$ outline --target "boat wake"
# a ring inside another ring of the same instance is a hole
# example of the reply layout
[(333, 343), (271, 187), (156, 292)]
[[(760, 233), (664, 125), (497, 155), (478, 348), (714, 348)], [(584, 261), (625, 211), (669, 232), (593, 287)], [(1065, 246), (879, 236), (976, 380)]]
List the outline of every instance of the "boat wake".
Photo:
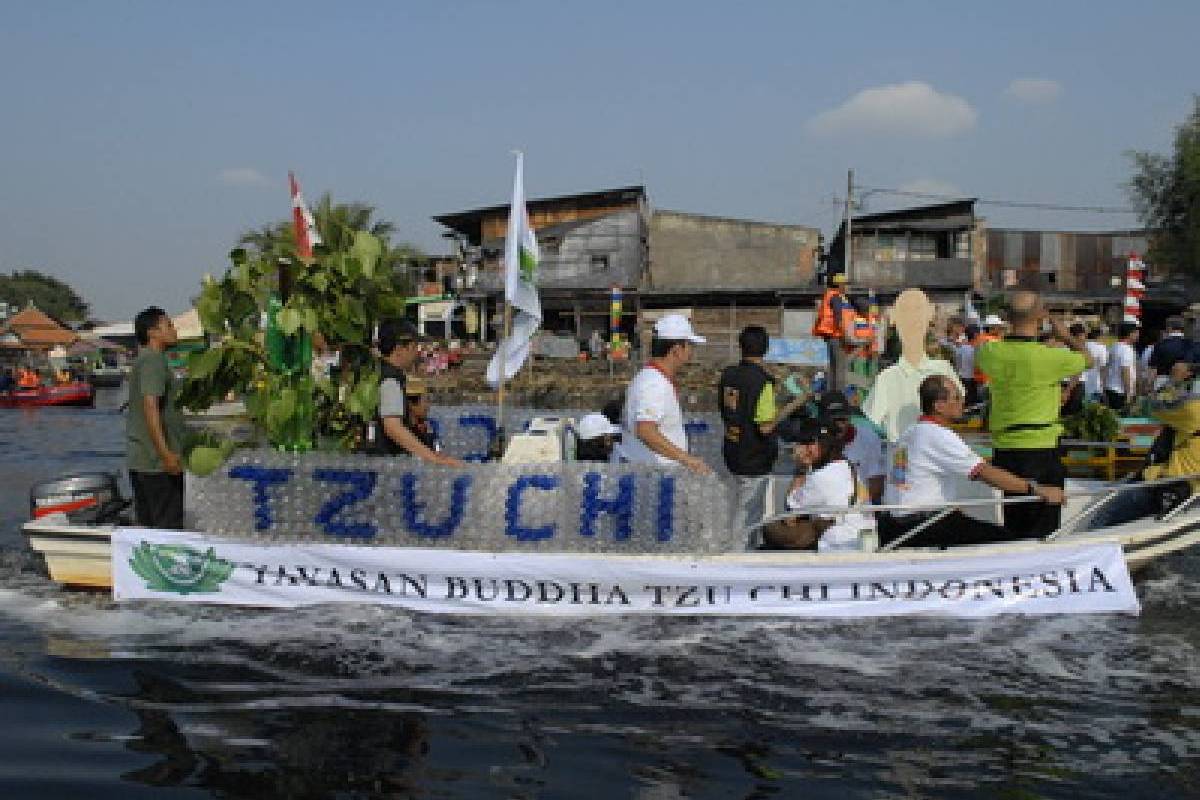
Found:
[(1115, 776), (1173, 768), (1200, 755), (1200, 712), (1193, 689), (1200, 681), (1200, 639), (1189, 617), (1200, 595), (1196, 558), (1183, 553), (1156, 566), (1139, 582), (1143, 616), (1004, 617), (981, 620), (898, 618), (857, 621), (644, 617), (562, 620), (417, 616), (378, 606), (331, 606), (282, 611), (151, 603), (117, 605), (103, 595), (62, 591), (40, 575), (30, 554), (4, 549), (0, 564), (0, 640), (31, 643), (0, 655), (9, 672), (128, 710), (143, 720), (166, 718), (193, 753), (279, 746), (279, 719), (382, 718), (459, 725), (467, 719), (496, 735), (581, 736), (615, 737), (626, 747), (720, 750), (751, 771), (765, 759), (809, 758), (833, 749), (899, 781), (912, 760), (923, 770), (944, 762), (949, 787), (1012, 771), (1014, 762), (1041, 779), (1048, 775)]

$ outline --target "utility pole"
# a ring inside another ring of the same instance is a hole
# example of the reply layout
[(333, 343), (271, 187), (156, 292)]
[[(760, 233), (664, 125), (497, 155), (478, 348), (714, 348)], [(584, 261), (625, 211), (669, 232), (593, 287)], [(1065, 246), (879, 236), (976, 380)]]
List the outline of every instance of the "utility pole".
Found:
[(853, 198), (853, 170), (849, 169), (847, 176), (847, 186), (845, 204), (845, 230), (844, 253), (844, 269), (847, 285), (851, 284), (852, 262), (852, 220)]

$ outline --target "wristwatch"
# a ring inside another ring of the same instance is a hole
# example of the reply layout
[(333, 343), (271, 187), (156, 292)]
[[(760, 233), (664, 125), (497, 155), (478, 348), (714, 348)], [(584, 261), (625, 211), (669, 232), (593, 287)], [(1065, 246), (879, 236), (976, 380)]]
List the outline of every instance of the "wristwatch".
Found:
[(1036, 496), (1038, 492), (1039, 484), (1035, 481), (1027, 478), (1027, 485), (1026, 494), (1032, 496)]

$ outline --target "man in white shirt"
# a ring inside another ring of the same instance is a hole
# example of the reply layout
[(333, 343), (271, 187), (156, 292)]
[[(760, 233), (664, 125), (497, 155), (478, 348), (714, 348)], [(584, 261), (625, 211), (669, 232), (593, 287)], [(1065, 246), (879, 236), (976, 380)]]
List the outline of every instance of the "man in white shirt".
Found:
[(973, 343), (979, 335), (980, 330), (977, 324), (968, 324), (965, 329), (963, 340), (955, 347), (955, 368), (963, 387), (967, 405), (972, 406), (979, 402), (978, 392), (975, 377), (975, 356), (976, 348)]
[(1136, 323), (1122, 323), (1118, 331), (1118, 339), (1109, 350), (1105, 384), (1105, 398), (1109, 407), (1119, 412), (1127, 408), (1136, 396), (1137, 357), (1133, 347), (1139, 338), (1140, 328)]
[[(893, 448), (884, 496), (885, 503), (929, 507), (908, 513), (880, 513), (878, 524), (881, 545), (897, 539), (931, 519), (956, 499), (956, 483), (964, 476), (1010, 493), (1035, 495), (1050, 503), (1062, 504), (1063, 489), (1053, 486), (1042, 486), (987, 463), (970, 448), (948, 425), (962, 415), (964, 406), (962, 392), (946, 376), (934, 375), (924, 379), (919, 389), (922, 417), (901, 436)], [(1004, 527), (973, 518), (956, 509), (926, 527), (904, 542), (902, 546), (941, 547), (1012, 540)]]
[(651, 360), (634, 377), (627, 388), (624, 411), (622, 415), (623, 429), (621, 457), (628, 462), (666, 466), (681, 465), (697, 474), (710, 474), (711, 470), (703, 460), (689, 453), (682, 411), (675, 382), (678, 371), (692, 356), (694, 344), (705, 343), (705, 339), (695, 334), (687, 318), (677, 313), (662, 317), (655, 325), (651, 346)]
[(854, 466), (858, 481), (866, 487), (872, 504), (880, 502), (883, 493), (885, 472), (883, 442), (869, 424), (854, 422), (851, 418), (851, 408), (842, 392), (833, 391), (824, 393), (819, 399), (817, 404), (821, 417), (828, 420), (843, 437), (843, 454), (848, 462)]
[(1108, 349), (1098, 339), (1101, 331), (1098, 327), (1087, 330), (1078, 323), (1071, 328), (1071, 336), (1077, 336), (1081, 333), (1086, 333), (1085, 350), (1091, 358), (1092, 366), (1082, 373), (1085, 397), (1089, 402), (1104, 401), (1104, 390), (1103, 383), (1108, 361)]

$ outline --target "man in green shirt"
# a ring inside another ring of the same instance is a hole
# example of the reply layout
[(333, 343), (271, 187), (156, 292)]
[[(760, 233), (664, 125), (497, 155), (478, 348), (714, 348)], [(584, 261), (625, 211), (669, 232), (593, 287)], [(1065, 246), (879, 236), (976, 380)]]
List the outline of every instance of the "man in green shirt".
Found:
[(165, 350), (177, 341), (177, 332), (171, 319), (162, 308), (150, 307), (139, 313), (134, 322), (135, 335), (140, 348), (129, 377), (129, 395), (126, 425), (127, 461), (134, 497), (137, 522), (144, 527), (167, 529), (183, 529), (184, 480), (181, 456), (184, 432), (183, 418), (177, 403), (179, 385), (168, 365)]
[[(1062, 380), (1076, 375), (1092, 365), (1084, 336), (1072, 336), (1058, 320), (1050, 322), (1057, 338), (1067, 343), (1070, 349), (1050, 347), (1038, 341), (1041, 325), (1049, 316), (1036, 292), (1022, 290), (1015, 293), (1010, 300), (1011, 333), (1002, 340), (985, 343), (978, 348), (975, 365), (990, 377), (990, 407), (989, 421), (993, 448), (992, 464), (1030, 481), (1034, 493), (1040, 484), (1062, 488), (1066, 481), (1058, 444), (1063, 429), (1059, 419)], [(1038, 537), (1047, 535), (1059, 527), (1061, 506), (1029, 503), (1005, 506), (1004, 525), (1015, 537)]]

